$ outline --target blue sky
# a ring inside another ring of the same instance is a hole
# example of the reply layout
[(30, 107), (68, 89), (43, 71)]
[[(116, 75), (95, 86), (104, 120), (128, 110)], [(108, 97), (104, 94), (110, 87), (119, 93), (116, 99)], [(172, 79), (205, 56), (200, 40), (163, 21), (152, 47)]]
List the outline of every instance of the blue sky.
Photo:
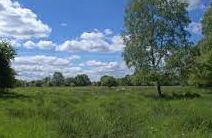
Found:
[[(0, 0), (0, 26), (0, 37), (5, 38), (11, 41), (12, 45), (18, 49), (18, 56), (14, 61), (13, 66), (18, 74), (18, 78), (27, 80), (38, 79), (51, 75), (56, 71), (60, 71), (66, 76), (75, 76), (76, 74), (87, 73), (92, 80), (98, 80), (103, 75), (113, 75), (117, 77), (123, 76), (132, 72), (126, 67), (123, 61), (121, 55), (124, 45), (120, 35), (124, 27), (124, 23), (123, 19), (125, 6), (127, 5), (127, 0), (21, 0), (17, 1), (5, 0)], [(203, 15), (209, 4), (209, 0), (187, 0), (190, 5), (188, 9), (192, 22), (189, 28), (192, 34), (191, 40), (195, 42), (201, 38), (201, 26), (200, 22)]]
[[(53, 28), (52, 33), (49, 38), (61, 42), (71, 38), (75, 38), (77, 36), (81, 33), (87, 31), (93, 31), (94, 28), (100, 29), (111, 28), (114, 32), (118, 33), (122, 30), (123, 26), (123, 20), (124, 8), (126, 4), (126, 0), (69, 0), (53, 0), (55, 1), (49, 0), (20, 0), (20, 3), (26, 7), (32, 9), (39, 17), (43, 21)], [(64, 22), (67, 26), (61, 26)]]

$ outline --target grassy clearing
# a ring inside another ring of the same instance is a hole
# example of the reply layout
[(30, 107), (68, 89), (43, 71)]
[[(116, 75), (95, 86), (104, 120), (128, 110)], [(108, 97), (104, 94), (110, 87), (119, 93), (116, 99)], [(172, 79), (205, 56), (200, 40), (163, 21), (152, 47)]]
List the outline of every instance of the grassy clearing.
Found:
[(197, 89), (190, 87), (166, 87), (162, 90), (169, 95), (161, 99), (155, 96), (155, 89), (152, 87), (139, 87), (113, 88), (113, 89), (97, 87), (86, 87), (84, 88), (18, 88), (11, 91), (14, 93), (4, 94), (0, 94), (0, 138), (73, 138), (77, 137), (116, 138), (138, 138), (142, 137), (161, 138), (171, 137), (174, 138), (208, 138), (212, 137), (212, 90)]

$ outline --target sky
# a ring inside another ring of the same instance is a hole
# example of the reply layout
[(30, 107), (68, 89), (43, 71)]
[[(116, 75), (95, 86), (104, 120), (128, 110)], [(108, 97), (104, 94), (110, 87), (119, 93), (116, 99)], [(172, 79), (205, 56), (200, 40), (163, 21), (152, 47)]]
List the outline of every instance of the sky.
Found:
[[(0, 0), (0, 38), (7, 40), (17, 49), (17, 56), (11, 66), (16, 70), (18, 79), (28, 80), (41, 79), (47, 76), (51, 76), (55, 72), (62, 72), (67, 77), (73, 77), (79, 74), (88, 74), (92, 80), (98, 80), (103, 75), (112, 75), (116, 77), (122, 77), (133, 72), (129, 69), (128, 69), (123, 60), (121, 54), (125, 46), (120, 35), (124, 28), (124, 10), (129, 0), (17, 0)], [(202, 29), (201, 20), (205, 12), (209, 5), (210, 0), (187, 0), (189, 7), (188, 6), (189, 15), (192, 21), (188, 29), (192, 33), (191, 41), (196, 42), (202, 38), (201, 29)]]

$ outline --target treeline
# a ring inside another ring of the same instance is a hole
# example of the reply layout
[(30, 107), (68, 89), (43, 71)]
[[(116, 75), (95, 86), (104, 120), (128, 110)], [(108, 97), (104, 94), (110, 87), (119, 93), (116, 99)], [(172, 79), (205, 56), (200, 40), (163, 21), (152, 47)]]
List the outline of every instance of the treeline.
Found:
[[(98, 81), (91, 81), (87, 74), (82, 74), (78, 75), (75, 77), (64, 77), (64, 75), (63, 74), (59, 72), (55, 72), (52, 77), (45, 77), (44, 79), (38, 80), (28, 81), (20, 80), (16, 80), (15, 86), (18, 87), (60, 87), (67, 86), (71, 87), (84, 86), (105, 86), (109, 87), (124, 86), (153, 86), (154, 84), (154, 82), (144, 81), (140, 75), (141, 74), (127, 75), (122, 78), (114, 78), (116, 77), (106, 75), (102, 76), (100, 80)], [(171, 86), (182, 85), (186, 85), (182, 83), (181, 83), (179, 79), (173, 79), (170, 77), (164, 76), (164, 78), (161, 84), (165, 86)]]
[(45, 77), (45, 78), (40, 80), (26, 81), (20, 80), (16, 80), (16, 87), (45, 87), (58, 86), (56, 87), (63, 86), (88, 86), (92, 84), (90, 78), (85, 74), (78, 75), (75, 77), (71, 77), (65, 78), (62, 73), (58, 72), (55, 72), (52, 77)]

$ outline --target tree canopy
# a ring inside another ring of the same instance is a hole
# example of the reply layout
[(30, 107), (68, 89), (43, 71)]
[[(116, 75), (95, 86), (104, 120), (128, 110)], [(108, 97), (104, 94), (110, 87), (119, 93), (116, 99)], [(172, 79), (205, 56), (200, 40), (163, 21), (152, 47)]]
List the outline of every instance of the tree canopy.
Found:
[(117, 81), (113, 76), (109, 76), (105, 75), (106, 76), (102, 76), (100, 82), (101, 80), (101, 85), (104, 86), (110, 87), (117, 86), (118, 86), (118, 82)]
[(0, 89), (5, 90), (7, 88), (12, 88), (16, 81), (15, 78), (15, 72), (11, 67), (11, 62), (15, 57), (16, 53), (14, 48), (7, 42), (2, 42), (4, 41), (0, 42)]
[(171, 71), (170, 70), (165, 67), (170, 62), (171, 63), (177, 60), (170, 60), (179, 53), (184, 48), (188, 47), (189, 45), (188, 37), (190, 36), (189, 32), (185, 29), (187, 28), (190, 22), (187, 9), (188, 4), (177, 0), (131, 0), (126, 10), (125, 21), (125, 30), (123, 34), (126, 46), (123, 53), (124, 60), (125, 60), (128, 67), (135, 69), (135, 72), (142, 71), (145, 76), (142, 76), (150, 81), (156, 81), (158, 94), (162, 95), (160, 88), (161, 75)]
[(89, 75), (83, 74), (79, 74), (81, 75), (77, 75), (75, 78), (75, 82), (76, 86), (86, 86), (91, 85), (91, 82), (88, 76)]
[(63, 74), (59, 72), (56, 72), (53, 74), (52, 83), (54, 86), (62, 86), (64, 83), (64, 79), (65, 81)]

